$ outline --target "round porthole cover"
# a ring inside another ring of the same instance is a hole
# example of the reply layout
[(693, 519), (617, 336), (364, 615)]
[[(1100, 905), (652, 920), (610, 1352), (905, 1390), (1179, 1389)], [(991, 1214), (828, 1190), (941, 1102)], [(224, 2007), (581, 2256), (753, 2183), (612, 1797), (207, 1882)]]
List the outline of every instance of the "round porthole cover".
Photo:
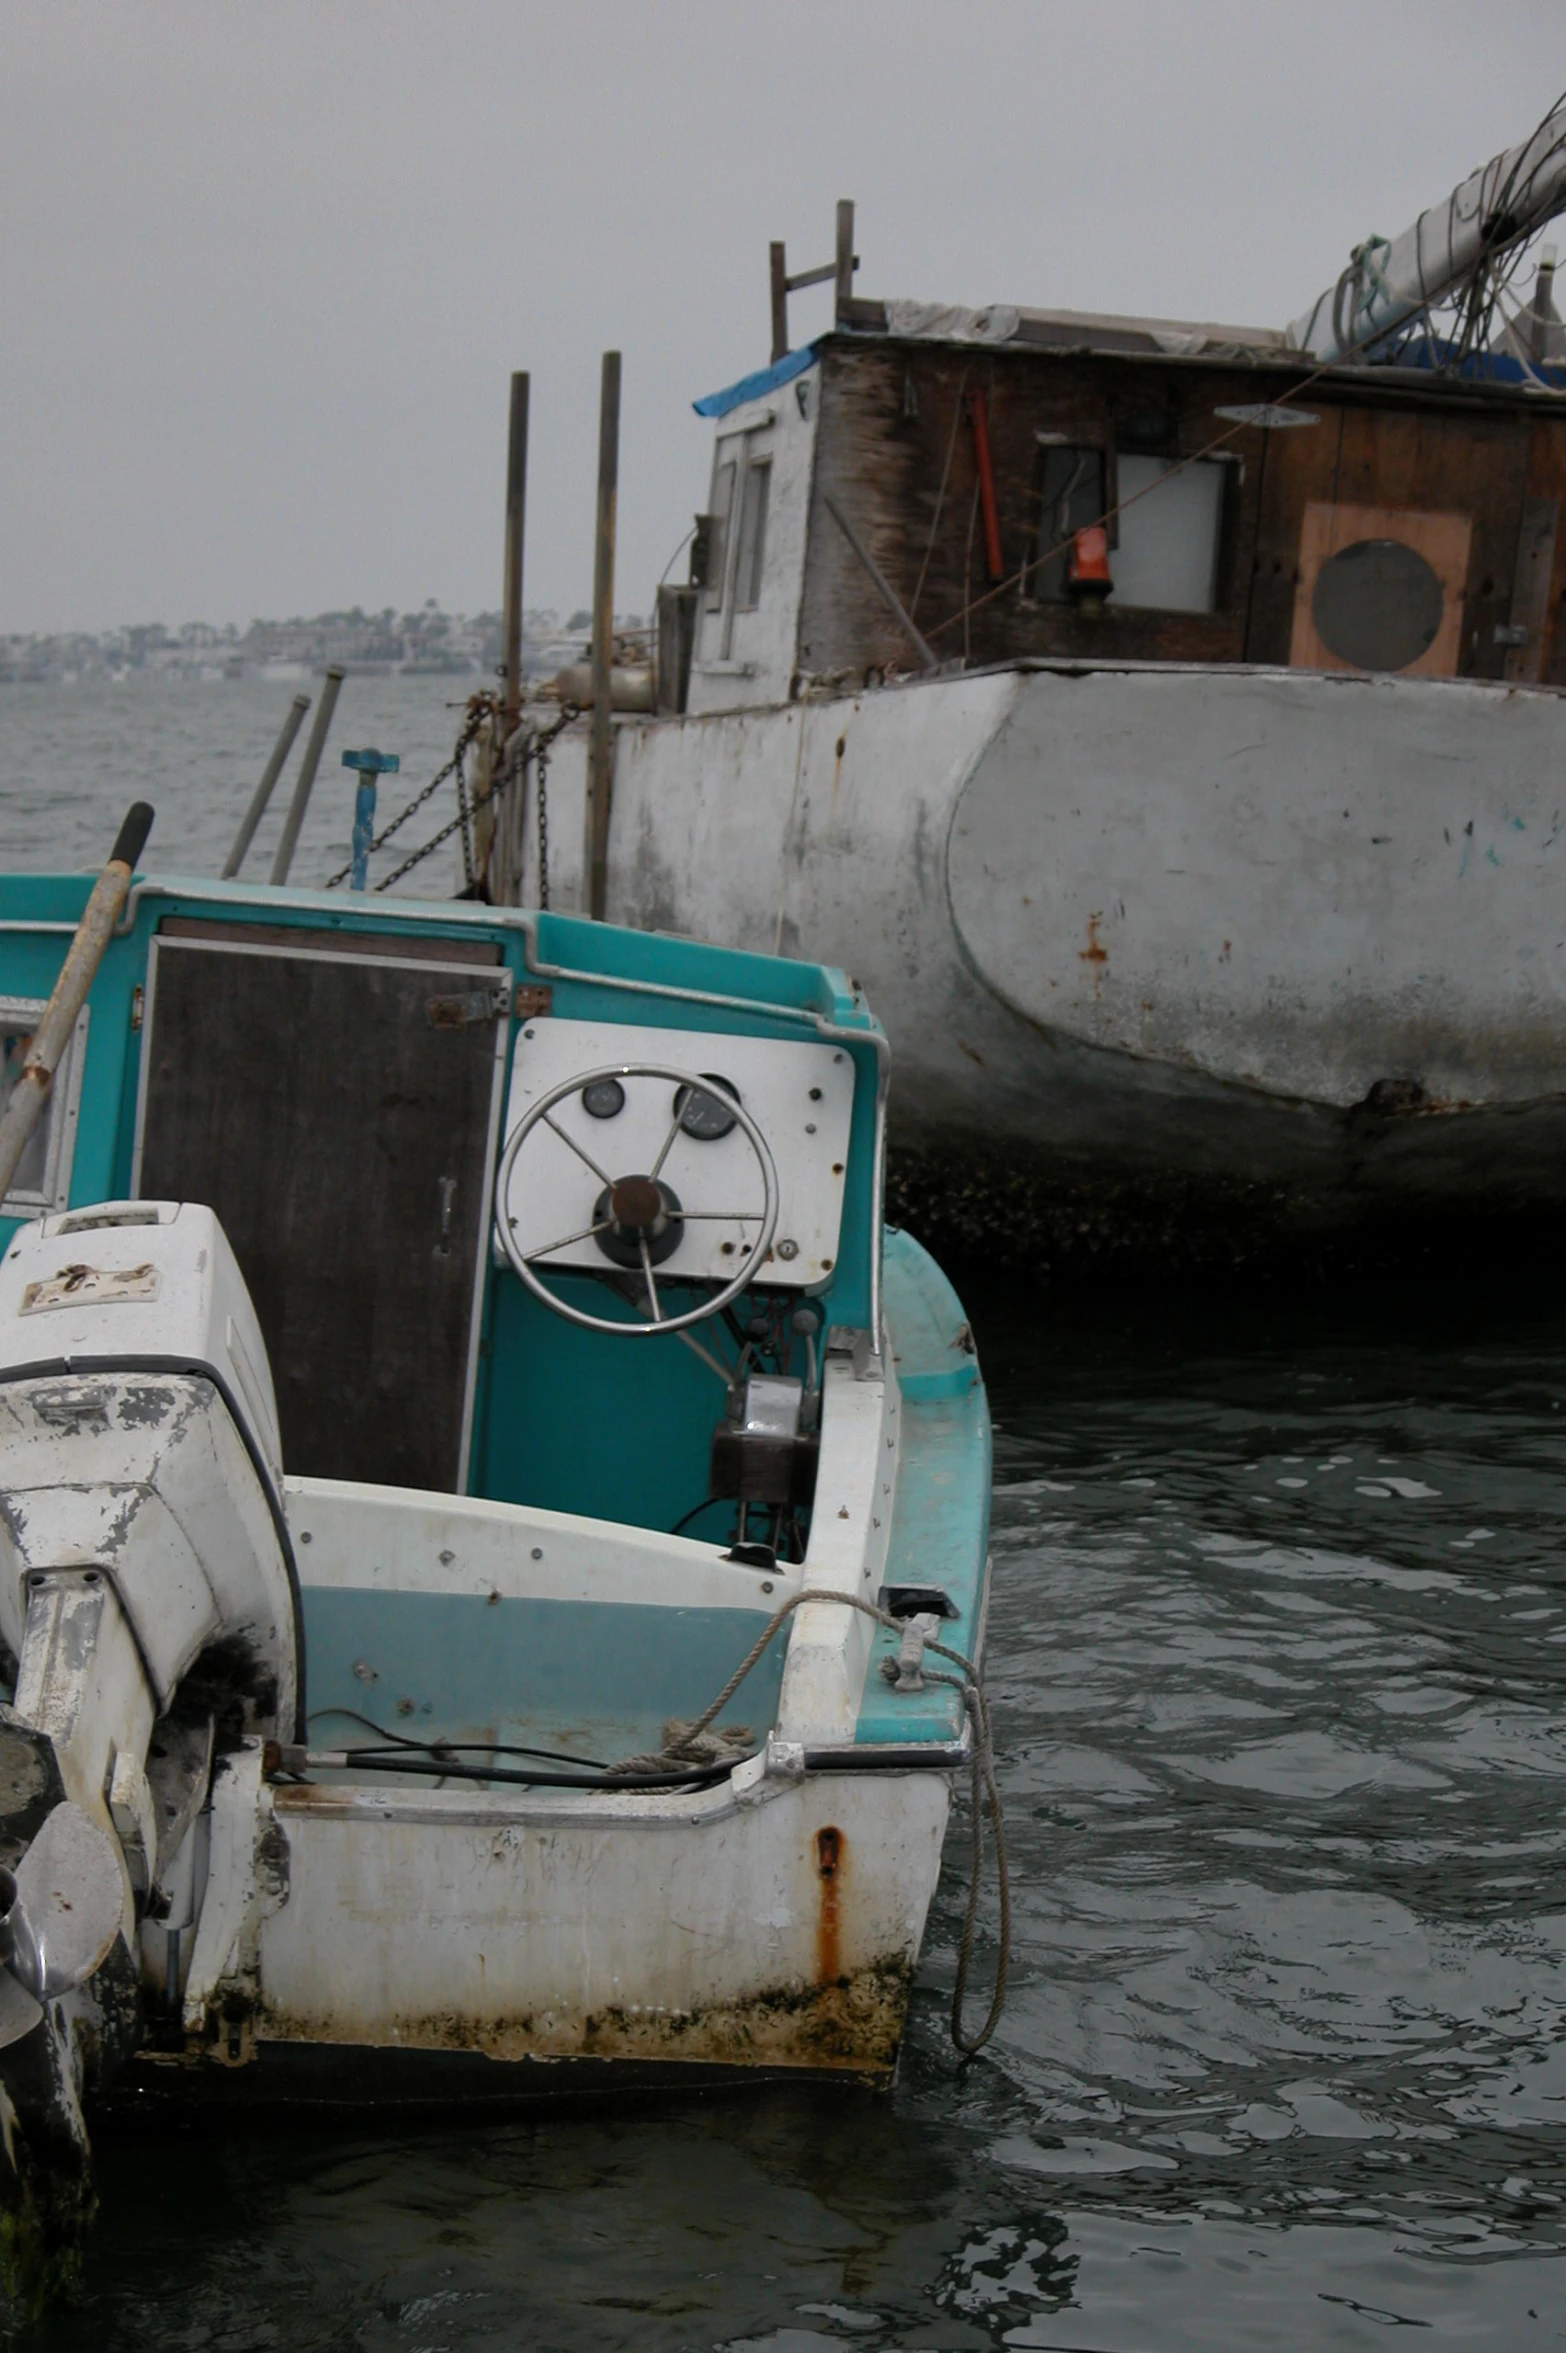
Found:
[(1396, 672), (1407, 668), (1429, 650), (1440, 630), (1444, 609), (1442, 584), (1430, 563), (1412, 547), (1394, 538), (1359, 540), (1339, 550), (1320, 568), (1312, 599), (1312, 617), (1323, 644), (1343, 662), (1369, 670)]

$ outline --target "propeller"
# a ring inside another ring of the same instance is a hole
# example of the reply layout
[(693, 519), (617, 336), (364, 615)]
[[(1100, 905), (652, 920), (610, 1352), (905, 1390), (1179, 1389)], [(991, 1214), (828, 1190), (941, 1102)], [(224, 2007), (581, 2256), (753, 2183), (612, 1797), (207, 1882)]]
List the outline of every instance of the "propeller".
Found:
[(124, 1882), (119, 1858), (109, 1837), (83, 1809), (66, 1799), (52, 1810), (14, 1871), (0, 1867), (0, 2050), (32, 2031), (44, 2016), (43, 2004), (84, 1983), (103, 1964), (122, 1926), (124, 1906)]

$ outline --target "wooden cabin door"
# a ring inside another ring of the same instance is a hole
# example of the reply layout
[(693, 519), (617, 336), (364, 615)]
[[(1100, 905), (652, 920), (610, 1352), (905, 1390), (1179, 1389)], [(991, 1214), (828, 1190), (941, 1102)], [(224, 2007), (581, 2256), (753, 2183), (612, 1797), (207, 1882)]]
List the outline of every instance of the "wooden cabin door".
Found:
[(206, 1202), (216, 1212), (235, 1250), (267, 1341), (287, 1472), (460, 1492), (465, 1476), (509, 988), (496, 945), (170, 919), (155, 940), (149, 973), (135, 1189), (139, 1197)]
[(1265, 434), (1259, 523), (1246, 654), (1249, 660), (1322, 670), (1388, 671), (1407, 676), (1501, 675), (1506, 654), (1496, 626), (1508, 620), (1529, 454), (1529, 419), (1457, 405), (1439, 415), (1426, 406), (1339, 407), (1322, 396), (1310, 401), (1314, 424)]

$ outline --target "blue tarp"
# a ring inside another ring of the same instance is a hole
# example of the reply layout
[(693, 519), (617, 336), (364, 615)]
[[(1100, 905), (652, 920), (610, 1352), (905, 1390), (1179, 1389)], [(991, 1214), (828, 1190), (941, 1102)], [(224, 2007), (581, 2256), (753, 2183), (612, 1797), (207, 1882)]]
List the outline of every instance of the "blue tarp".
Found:
[(1394, 348), (1379, 346), (1374, 356), (1399, 366), (1433, 371), (1450, 369), (1462, 378), (1517, 386), (1538, 379), (1555, 391), (1566, 391), (1566, 368), (1557, 362), (1535, 365), (1530, 373), (1514, 355), (1504, 352), (1475, 352), (1453, 366), (1453, 346), (1444, 339), (1420, 335)]
[(786, 355), (768, 368), (754, 373), (727, 388), (697, 400), (693, 404), (695, 412), (702, 417), (721, 418), (733, 410), (786, 384), (805, 372), (815, 363), (818, 346), (812, 343)]

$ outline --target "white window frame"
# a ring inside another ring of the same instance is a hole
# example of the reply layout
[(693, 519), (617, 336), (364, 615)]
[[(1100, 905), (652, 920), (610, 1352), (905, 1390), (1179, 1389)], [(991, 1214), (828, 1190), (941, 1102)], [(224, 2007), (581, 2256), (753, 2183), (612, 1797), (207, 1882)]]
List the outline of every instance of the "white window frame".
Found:
[[(43, 1116), (48, 1123), (42, 1184), (38, 1187), (14, 1186), (0, 1204), (0, 1215), (29, 1219), (68, 1207), (79, 1118), (90, 1009), (84, 1005), (57, 1066)], [(46, 1009), (47, 999), (5, 995), (0, 998), (0, 1026), (36, 1025)]]
[[(738, 443), (738, 464), (725, 535), (721, 581), (721, 629), (718, 661), (727, 665), (732, 659), (734, 624), (737, 610), (754, 611), (757, 606), (737, 606), (739, 552), (748, 474), (754, 465), (772, 465), (776, 451), (771, 441), (758, 449), (757, 438), (770, 432), (776, 421), (775, 411), (768, 409), (748, 424), (720, 438), (715, 456), (714, 482), (719, 460), (728, 463), (727, 444)], [(769, 483), (769, 521), (771, 503)]]

